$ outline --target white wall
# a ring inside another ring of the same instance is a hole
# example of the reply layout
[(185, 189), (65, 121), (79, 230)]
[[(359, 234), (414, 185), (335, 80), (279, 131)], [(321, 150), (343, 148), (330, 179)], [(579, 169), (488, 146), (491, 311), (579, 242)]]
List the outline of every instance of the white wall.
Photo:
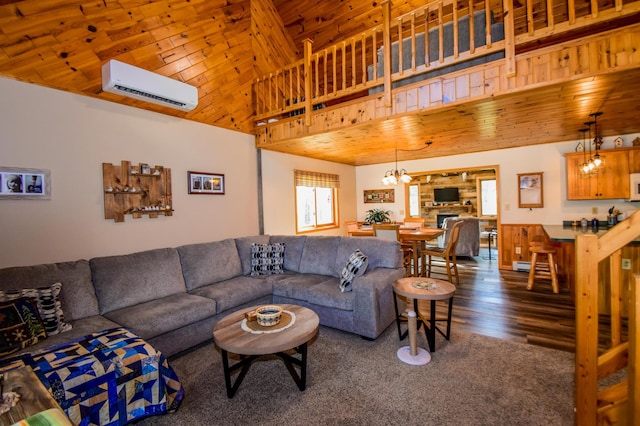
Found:
[[(566, 201), (566, 167), (563, 153), (574, 152), (578, 140), (574, 141), (498, 150), (486, 152), (400, 162), (397, 168), (404, 168), (410, 173), (423, 174), (434, 171), (472, 167), (499, 166), (500, 204), (501, 224), (552, 224), (561, 225), (563, 220), (578, 220), (583, 217), (591, 219), (595, 216), (601, 220), (606, 220), (607, 211), (612, 205), (623, 212), (635, 211), (640, 206), (638, 202), (633, 203), (623, 200), (581, 201)], [(544, 207), (533, 209), (518, 208), (518, 183), (517, 174), (543, 171), (543, 185)], [(386, 171), (395, 167), (394, 163), (356, 167), (357, 195), (363, 194), (363, 190), (384, 188), (381, 179)], [(395, 193), (395, 203), (375, 204), (365, 204), (362, 197), (357, 198), (357, 218), (362, 221), (368, 209), (381, 207), (392, 211), (392, 219), (400, 221), (405, 217), (405, 191), (403, 185), (397, 185)], [(624, 146), (632, 146), (631, 141), (640, 134), (622, 136), (625, 142)], [(604, 139), (603, 149), (612, 149), (614, 137)], [(598, 215), (592, 214), (592, 207), (597, 207)]]
[(339, 203), (340, 209), (339, 214), (341, 228), (313, 233), (313, 235), (344, 235), (345, 231), (343, 225), (345, 220), (351, 220), (356, 218), (356, 203), (357, 195), (356, 190), (355, 167), (332, 162), (318, 160), (263, 150), (262, 155), (263, 194), (265, 234), (276, 235), (283, 235), (296, 234), (295, 224), (294, 169), (335, 174), (340, 175)]
[[(258, 225), (256, 149), (253, 136), (78, 95), (0, 78), (0, 166), (45, 169), (51, 170), (52, 200), (0, 200), (0, 267), (26, 265), (133, 252), (146, 249), (176, 246), (258, 233)], [(118, 164), (123, 160), (161, 165), (171, 168), (174, 215), (170, 217), (132, 219), (131, 215), (126, 215), (124, 224), (104, 219), (102, 177), (102, 162)], [(226, 174), (226, 195), (187, 195), (187, 170)]]

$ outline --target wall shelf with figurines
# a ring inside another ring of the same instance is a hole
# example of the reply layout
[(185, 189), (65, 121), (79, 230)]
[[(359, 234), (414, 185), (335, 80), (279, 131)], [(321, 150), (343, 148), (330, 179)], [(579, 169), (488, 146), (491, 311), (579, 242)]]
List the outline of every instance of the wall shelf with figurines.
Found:
[(141, 163), (133, 166), (130, 161), (121, 161), (120, 165), (102, 163), (103, 175), (104, 205), (105, 219), (112, 219), (116, 222), (124, 222), (126, 214), (131, 214), (134, 219), (145, 216), (156, 218), (161, 215), (166, 216), (172, 216), (173, 210), (171, 187), (171, 169), (156, 165), (152, 167), (145, 163)]

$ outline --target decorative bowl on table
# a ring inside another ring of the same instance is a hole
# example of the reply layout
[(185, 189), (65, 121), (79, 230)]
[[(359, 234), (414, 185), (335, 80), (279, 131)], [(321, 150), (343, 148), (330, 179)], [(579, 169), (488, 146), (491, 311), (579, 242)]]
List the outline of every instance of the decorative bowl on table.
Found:
[(280, 321), (282, 314), (282, 308), (278, 306), (274, 305), (266, 305), (260, 307), (256, 309), (257, 323), (262, 326), (273, 326), (277, 325)]

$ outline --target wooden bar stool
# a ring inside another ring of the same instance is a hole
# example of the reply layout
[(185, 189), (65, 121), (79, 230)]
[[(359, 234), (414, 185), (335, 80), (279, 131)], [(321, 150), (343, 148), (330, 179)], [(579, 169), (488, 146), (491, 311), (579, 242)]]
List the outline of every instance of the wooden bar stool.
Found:
[[(546, 243), (532, 242), (529, 248), (531, 255), (531, 264), (528, 279), (527, 290), (532, 290), (533, 288), (535, 278), (550, 279), (553, 291), (553, 293), (559, 293), (555, 256), (556, 250), (554, 247)], [(546, 256), (546, 263), (540, 262)], [(542, 259), (538, 259), (541, 255)]]

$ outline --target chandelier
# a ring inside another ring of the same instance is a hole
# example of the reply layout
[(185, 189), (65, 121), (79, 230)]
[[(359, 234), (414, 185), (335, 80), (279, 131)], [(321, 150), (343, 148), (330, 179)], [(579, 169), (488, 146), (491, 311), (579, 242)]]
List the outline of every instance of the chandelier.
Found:
[(424, 147), (412, 150), (398, 149), (396, 145), (395, 154), (395, 168), (390, 170), (386, 171), (382, 181), (383, 185), (396, 185), (400, 182), (405, 183), (409, 183), (412, 179), (404, 168), (399, 170), (398, 169), (398, 151), (416, 151), (424, 149), (430, 146), (433, 143), (430, 141), (426, 141)]
[[(603, 114), (602, 112), (596, 112), (588, 115), (594, 118), (594, 121), (590, 121), (583, 123), (589, 127), (578, 130), (583, 133), (583, 141), (584, 141), (586, 132), (589, 132), (589, 138), (587, 141), (589, 145), (589, 159), (586, 158), (586, 143), (583, 147), (583, 157), (584, 161), (581, 167), (582, 172), (586, 175), (597, 173), (599, 168), (604, 167), (604, 161), (599, 152), (600, 147), (603, 142), (603, 138), (598, 134), (597, 117)], [(592, 141), (591, 126), (594, 125), (594, 137)], [(592, 151), (591, 146), (595, 145), (595, 152), (593, 156), (591, 155)]]

